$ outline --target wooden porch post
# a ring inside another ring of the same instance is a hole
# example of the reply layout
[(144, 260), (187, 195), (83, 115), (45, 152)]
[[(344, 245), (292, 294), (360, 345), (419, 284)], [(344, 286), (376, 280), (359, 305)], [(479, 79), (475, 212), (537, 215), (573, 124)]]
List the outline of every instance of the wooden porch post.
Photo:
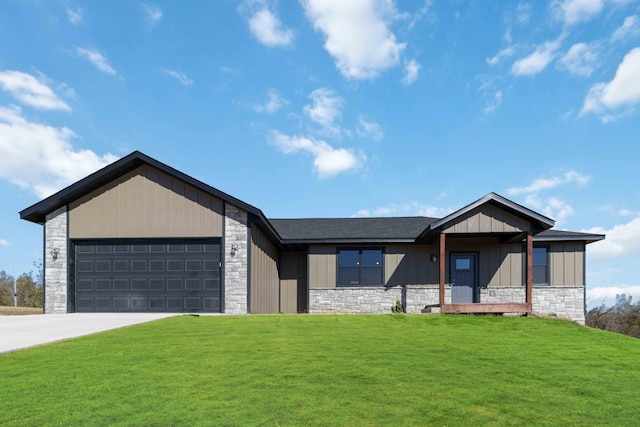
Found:
[(439, 301), (441, 308), (445, 303), (445, 249), (445, 233), (440, 232), (439, 241), (439, 254), (438, 258), (439, 264)]
[(526, 246), (527, 250), (526, 265), (526, 297), (525, 302), (528, 304), (532, 304), (532, 282), (533, 266), (532, 262), (533, 252), (533, 235), (531, 231), (527, 235)]

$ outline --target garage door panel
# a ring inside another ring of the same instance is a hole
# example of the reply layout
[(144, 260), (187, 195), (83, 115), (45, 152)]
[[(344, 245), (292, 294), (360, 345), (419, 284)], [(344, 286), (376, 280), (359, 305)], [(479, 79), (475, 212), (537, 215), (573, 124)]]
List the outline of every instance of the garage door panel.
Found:
[(75, 242), (75, 311), (110, 311), (221, 312), (221, 293), (220, 244), (198, 241), (140, 241)]

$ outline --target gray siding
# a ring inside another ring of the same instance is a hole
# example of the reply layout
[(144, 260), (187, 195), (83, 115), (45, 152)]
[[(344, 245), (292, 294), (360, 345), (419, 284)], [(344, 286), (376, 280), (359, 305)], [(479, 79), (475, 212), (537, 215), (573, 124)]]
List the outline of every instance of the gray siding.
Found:
[(203, 192), (148, 165), (144, 165), (116, 179), (110, 183), (69, 204), (69, 238), (142, 238), (165, 237), (221, 237), (223, 225), (223, 202)]
[(251, 255), (250, 278), (250, 309), (251, 313), (279, 313), (279, 288), (278, 265), (279, 251), (265, 236), (255, 225), (251, 225)]

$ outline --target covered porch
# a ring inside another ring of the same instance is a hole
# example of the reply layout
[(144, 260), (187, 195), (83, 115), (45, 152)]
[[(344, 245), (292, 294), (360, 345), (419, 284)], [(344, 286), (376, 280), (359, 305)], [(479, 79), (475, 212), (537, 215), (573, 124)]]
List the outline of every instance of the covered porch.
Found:
[[(484, 198), (432, 224), (420, 237), (423, 241), (436, 244), (438, 251), (432, 259), (437, 257), (438, 281), (438, 305), (440, 313), (483, 313), (490, 314), (519, 313), (527, 315), (532, 313), (534, 235), (552, 227), (555, 221), (492, 193)], [(504, 265), (511, 270), (505, 276)], [(486, 241), (494, 242), (486, 247)]]

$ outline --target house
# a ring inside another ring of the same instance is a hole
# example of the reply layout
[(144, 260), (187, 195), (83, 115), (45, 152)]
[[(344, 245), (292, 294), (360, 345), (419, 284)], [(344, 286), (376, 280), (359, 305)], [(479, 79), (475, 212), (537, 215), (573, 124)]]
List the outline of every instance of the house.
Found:
[(44, 226), (45, 313), (133, 311), (251, 313), (388, 313), (399, 299), (409, 314), (426, 310), (449, 312), (512, 312), (559, 316), (584, 324), (585, 302), (585, 245), (604, 239), (603, 235), (553, 230), (554, 221), (493, 192), (443, 218), (413, 217), (376, 218), (269, 219), (258, 209), (141, 153), (134, 152), (20, 212), (21, 218)]

